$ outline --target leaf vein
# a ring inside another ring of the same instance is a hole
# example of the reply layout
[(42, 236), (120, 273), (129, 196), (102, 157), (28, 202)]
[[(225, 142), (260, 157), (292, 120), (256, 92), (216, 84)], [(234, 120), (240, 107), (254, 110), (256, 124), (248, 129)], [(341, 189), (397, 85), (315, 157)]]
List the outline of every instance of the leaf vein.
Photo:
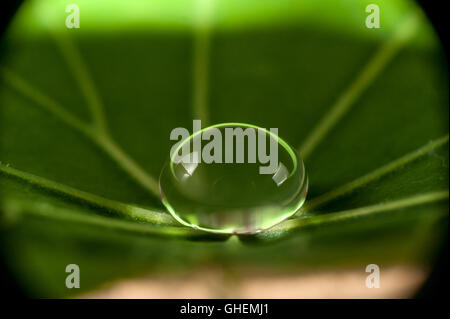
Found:
[(69, 112), (66, 111), (64, 107), (32, 86), (18, 75), (4, 67), (0, 67), (0, 72), (7, 83), (26, 96), (37, 103), (41, 107), (53, 114), (64, 123), (84, 134), (89, 139), (102, 149), (111, 158), (140, 185), (155, 196), (159, 198), (159, 190), (158, 183), (150, 174), (145, 171), (124, 151), (107, 134), (94, 130), (89, 126), (78, 119)]
[(339, 121), (346, 113), (361, 95), (372, 83), (395, 55), (412, 37), (417, 29), (419, 18), (418, 14), (414, 13), (407, 17), (405, 21), (401, 23), (389, 40), (381, 46), (354, 80), (349, 86), (339, 97), (311, 132), (306, 138), (299, 148), (299, 151), (303, 158), (307, 158), (328, 133)]
[(209, 121), (208, 100), (208, 87), (209, 65), (210, 43), (210, 39), (212, 24), (213, 1), (205, 0), (196, 0), (195, 4), (196, 16), (196, 22), (194, 26), (193, 61), (193, 109), (194, 117), (203, 121), (204, 125), (208, 125)]
[(401, 167), (427, 154), (431, 151), (448, 143), (449, 139), (449, 135), (446, 135), (419, 148), (375, 170), (356, 179), (337, 188), (315, 198), (310, 201), (304, 206), (304, 210), (310, 210), (330, 201), (345, 194), (349, 193), (392, 172)]
[(107, 127), (105, 116), (103, 111), (104, 107), (93, 81), (88, 71), (88, 69), (78, 49), (68, 36), (63, 35), (50, 28), (51, 33), (72, 73), (75, 77), (76, 81), (87, 101), (97, 129), (101, 132), (106, 133)]
[(130, 217), (133, 219), (154, 224), (171, 225), (177, 225), (174, 219), (168, 214), (163, 211), (158, 211), (140, 207), (104, 198), (100, 196), (76, 189), (72, 187), (46, 179), (36, 175), (26, 172), (1, 164), (0, 165), (0, 174), (4, 175), (11, 178), (15, 178), (21, 181), (55, 194), (89, 204), (97, 208), (101, 208), (107, 212), (112, 212), (117, 213), (125, 217)]
[(346, 210), (329, 213), (307, 217), (302, 218), (300, 217), (288, 220), (272, 229), (272, 231), (283, 231), (313, 225), (338, 222), (348, 220), (353, 218), (365, 216), (393, 210), (411, 207), (444, 200), (449, 198), (449, 189), (446, 190), (433, 192), (417, 195), (402, 199), (383, 203)]

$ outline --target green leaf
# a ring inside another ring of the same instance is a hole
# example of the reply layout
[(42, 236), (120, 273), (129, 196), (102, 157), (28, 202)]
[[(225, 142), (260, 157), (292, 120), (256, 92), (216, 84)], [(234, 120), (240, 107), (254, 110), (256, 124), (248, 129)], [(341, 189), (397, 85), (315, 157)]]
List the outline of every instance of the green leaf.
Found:
[[(239, 270), (246, 267), (274, 272), (364, 265), (369, 263), (429, 265), (448, 221), (448, 76), (442, 48), (426, 17), (409, 1), (377, 1), (383, 11), (382, 29), (365, 29), (365, 1), (353, 1), (351, 6), (338, 1), (214, 1), (129, 1), (125, 4), (106, 1), (80, 1), (81, 29), (65, 29), (65, 1), (25, 2), (2, 40), (0, 66), (0, 182), (2, 239), (9, 264), (24, 287), (32, 296), (47, 297), (74, 294), (64, 286), (66, 264), (77, 263), (83, 271), (82, 292), (117, 278), (159, 273), (186, 272), (208, 266)], [(165, 211), (159, 199), (157, 179), (172, 144), (168, 136), (174, 127), (192, 128), (192, 119), (200, 119), (205, 123), (244, 122), (268, 128), (277, 126), (280, 136), (298, 147), (304, 159), (310, 183), (307, 203), (297, 216), (257, 236), (231, 237), (208, 234), (181, 226)]]

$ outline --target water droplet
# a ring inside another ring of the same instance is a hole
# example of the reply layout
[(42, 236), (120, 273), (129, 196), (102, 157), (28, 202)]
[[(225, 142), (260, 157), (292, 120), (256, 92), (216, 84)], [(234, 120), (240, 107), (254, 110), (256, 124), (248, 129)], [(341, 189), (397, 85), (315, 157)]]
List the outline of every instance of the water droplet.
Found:
[[(196, 132), (181, 142), (165, 164), (160, 177), (160, 190), (163, 203), (175, 219), (184, 225), (211, 232), (235, 234), (253, 234), (269, 228), (292, 216), (305, 202), (308, 182), (303, 162), (294, 149), (278, 136), (267, 130), (252, 125), (239, 123), (225, 123), (208, 127)], [(239, 142), (235, 136), (228, 140), (227, 130), (241, 129), (246, 132), (248, 128), (254, 130), (255, 134), (253, 140), (251, 134)], [(274, 166), (269, 158), (272, 154), (271, 143), (277, 147), (277, 160)], [(211, 143), (219, 140), (219, 144), (213, 144), (218, 148), (211, 148)], [(234, 143), (232, 148), (233, 152), (230, 156), (230, 140)], [(208, 154), (213, 155), (214, 161), (207, 158)], [(265, 167), (266, 173), (262, 173), (261, 167)], [(260, 155), (260, 150), (264, 150), (264, 154)], [(273, 167), (271, 172), (269, 166)], [(201, 143), (202, 148), (198, 148)]]

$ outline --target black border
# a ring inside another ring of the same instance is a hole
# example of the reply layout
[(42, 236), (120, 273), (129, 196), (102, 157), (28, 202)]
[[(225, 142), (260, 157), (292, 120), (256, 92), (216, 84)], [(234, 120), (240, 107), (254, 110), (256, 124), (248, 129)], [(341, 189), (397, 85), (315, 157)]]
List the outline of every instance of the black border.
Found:
[[(427, 281), (417, 294), (415, 298), (422, 299), (442, 299), (447, 297), (448, 281), (448, 231), (435, 261), (435, 265), (431, 274)], [(430, 0), (417, 0), (432, 23), (441, 41), (448, 61), (449, 48), (447, 36), (448, 24), (448, 18), (446, 12), (446, 6), (441, 2)], [(317, 311), (318, 303), (313, 301), (289, 300), (278, 299), (278, 300), (204, 300), (189, 301), (201, 304), (246, 303), (252, 303), (259, 302), (268, 303), (275, 308), (276, 313), (282, 313), (288, 309), (301, 312), (297, 307), (312, 306)], [(17, 284), (12, 278), (11, 273), (4, 261), (3, 254), (0, 250), (0, 266), (1, 294), (2, 299), (11, 299), (26, 298), (22, 291), (18, 288)], [(11, 19), (24, 0), (8, 0), (1, 4), (0, 37), (6, 29)], [(183, 300), (149, 300), (145, 301), (120, 301), (119, 305), (131, 304), (133, 306), (155, 307), (165, 312), (171, 307), (187, 303)], [(345, 308), (358, 309), (358, 307), (373, 309), (374, 303), (366, 300), (354, 300), (351, 302), (344, 300), (338, 302), (331, 300), (326, 301), (322, 299), (321, 303), (326, 303), (331, 305), (334, 310)], [(413, 304), (409, 302), (401, 301), (402, 309), (406, 308), (415, 311), (416, 305), (425, 306), (422, 302)], [(111, 309), (112, 302), (104, 300), (97, 300), (96, 304), (104, 305)], [(43, 305), (45, 306), (54, 305), (55, 301), (44, 301), (38, 308)], [(75, 306), (74, 301), (63, 301), (61, 305)], [(381, 305), (389, 307), (393, 305), (391, 302), (382, 301)], [(94, 302), (82, 301), (85, 306), (92, 306)], [(38, 306), (37, 302), (32, 302), (33, 306)], [(75, 304), (80, 305), (80, 301)], [(407, 313), (402, 311), (403, 315)]]

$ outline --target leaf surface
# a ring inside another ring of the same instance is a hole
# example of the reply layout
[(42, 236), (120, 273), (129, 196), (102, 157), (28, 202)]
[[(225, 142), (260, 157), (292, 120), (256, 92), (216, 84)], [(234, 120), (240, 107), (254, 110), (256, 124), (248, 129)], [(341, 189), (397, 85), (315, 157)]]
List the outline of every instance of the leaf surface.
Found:
[[(66, 264), (77, 262), (84, 273), (82, 290), (90, 290), (111, 279), (142, 274), (186, 271), (211, 265), (232, 268), (251, 267), (271, 270), (350, 266), (372, 263), (429, 263), (448, 219), (448, 78), (442, 48), (427, 19), (408, 1), (379, 1), (385, 13), (385, 25), (377, 31), (364, 28), (364, 0), (348, 6), (338, 1), (301, 1), (286, 3), (279, 1), (221, 1), (202, 11), (201, 1), (183, 1), (169, 6), (166, 1), (134, 2), (110, 5), (108, 1), (79, 1), (83, 16), (81, 29), (64, 29), (65, 1), (25, 2), (2, 40), (0, 100), (0, 180), (3, 239), (11, 267), (33, 296), (62, 296), (71, 293), (63, 286)], [(157, 190), (158, 175), (172, 145), (169, 132), (176, 127), (192, 128), (192, 119), (201, 118), (203, 123), (242, 122), (279, 129), (279, 135), (301, 150), (311, 185), (306, 205), (297, 216), (260, 235), (237, 239), (202, 233), (178, 225), (162, 207)]]

